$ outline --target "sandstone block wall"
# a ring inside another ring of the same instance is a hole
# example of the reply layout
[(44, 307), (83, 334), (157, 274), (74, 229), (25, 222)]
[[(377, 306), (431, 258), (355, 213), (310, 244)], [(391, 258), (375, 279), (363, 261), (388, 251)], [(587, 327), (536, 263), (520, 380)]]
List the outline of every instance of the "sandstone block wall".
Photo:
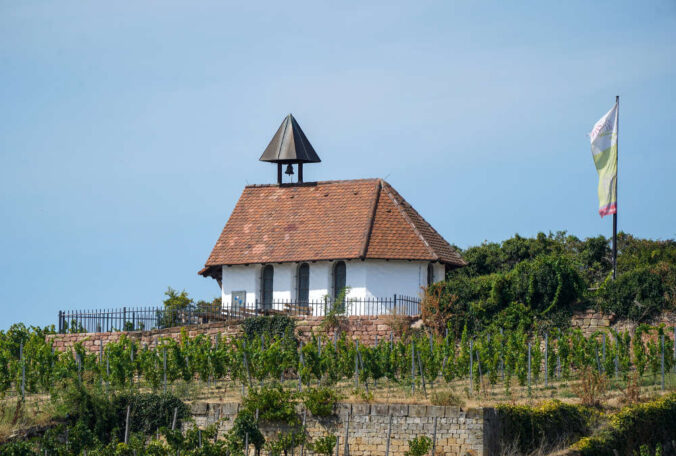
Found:
[[(436, 454), (459, 456), (485, 456), (498, 454), (498, 445), (499, 425), (496, 412), (491, 408), (481, 408), (464, 410), (458, 407), (450, 407), (398, 404), (356, 404), (342, 403), (337, 406), (336, 415), (329, 417), (314, 417), (306, 411), (306, 428), (310, 439), (332, 434), (339, 437), (339, 454), (344, 454), (346, 429), (348, 436), (349, 452), (350, 456), (378, 456), (386, 454), (387, 440), (390, 417), (392, 415), (390, 450), (390, 456), (402, 456), (408, 449), (408, 441), (418, 436), (425, 435), (432, 439), (434, 435), (434, 424), (436, 420)], [(192, 404), (192, 413), (197, 427), (203, 427), (218, 422), (219, 435), (231, 430), (239, 405), (235, 403), (208, 403), (202, 402)], [(265, 423), (261, 425), (261, 430), (267, 439), (275, 439), (278, 433), (292, 431), (287, 425)], [(304, 412), (300, 408), (298, 412), (301, 417)]]
[[(64, 334), (49, 335), (47, 340), (53, 340), (56, 349), (62, 351), (71, 349), (75, 343), (81, 342), (85, 348), (93, 352), (98, 352), (101, 345), (105, 346), (109, 342), (119, 340), (122, 334), (126, 334), (129, 338), (151, 348), (155, 347), (162, 338), (169, 338), (179, 340), (182, 327), (176, 327), (159, 330)], [(389, 316), (352, 316), (345, 318), (340, 327), (341, 332), (354, 339), (358, 339), (365, 344), (374, 344), (377, 339), (381, 340), (390, 336)], [(188, 325), (184, 327), (190, 337), (200, 334), (204, 334), (215, 339), (218, 333), (223, 337), (239, 337), (242, 333), (241, 322), (229, 321), (195, 325)], [(317, 333), (321, 331), (323, 317), (307, 317), (296, 319), (296, 332), (300, 340), (307, 341), (313, 332)], [(400, 317), (410, 324), (415, 317)], [(328, 332), (328, 337), (333, 337), (334, 330)]]
[[(620, 331), (628, 330), (631, 334), (639, 324), (632, 321), (617, 319), (614, 314), (605, 314), (602, 312), (591, 309), (574, 312), (571, 322), (572, 328), (579, 328), (587, 337), (597, 331), (607, 330), (611, 328)], [(652, 321), (648, 322), (650, 325), (657, 326), (663, 324), (667, 327), (676, 327), (676, 313), (672, 312), (664, 312)]]

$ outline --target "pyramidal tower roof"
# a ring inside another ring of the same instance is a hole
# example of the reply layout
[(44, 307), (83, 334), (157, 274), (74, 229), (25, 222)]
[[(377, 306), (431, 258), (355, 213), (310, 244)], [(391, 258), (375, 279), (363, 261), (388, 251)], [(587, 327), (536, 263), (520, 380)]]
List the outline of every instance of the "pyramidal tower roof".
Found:
[(290, 113), (283, 121), (259, 160), (261, 161), (277, 163), (315, 163), (322, 162), (310, 143), (294, 117)]

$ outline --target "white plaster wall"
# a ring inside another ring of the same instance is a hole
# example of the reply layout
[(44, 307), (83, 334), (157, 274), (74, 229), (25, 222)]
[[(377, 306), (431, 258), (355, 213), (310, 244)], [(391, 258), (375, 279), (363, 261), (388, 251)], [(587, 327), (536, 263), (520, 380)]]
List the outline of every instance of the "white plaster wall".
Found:
[(331, 286), (332, 262), (309, 262), (310, 270), (310, 284), (309, 301), (318, 301), (323, 300), (325, 296), (329, 295), (331, 291)]
[(427, 262), (399, 261), (371, 260), (364, 263), (367, 263), (366, 290), (366, 297), (393, 297), (394, 294), (413, 297), (419, 296), (421, 291), (421, 287), (427, 284)]
[(255, 302), (260, 279), (260, 265), (255, 265), (243, 266), (238, 265), (234, 266), (222, 266), (222, 299), (223, 307), (227, 309), (231, 308), (231, 293), (234, 291), (246, 291), (246, 295), (247, 307), (253, 307)]
[(434, 283), (442, 281), (446, 280), (445, 279), (445, 265), (439, 263), (435, 263), (434, 266)]
[[(346, 284), (350, 290), (346, 297), (347, 301), (381, 298), (392, 298), (395, 294), (399, 296), (420, 297), (421, 287), (427, 284), (427, 262), (419, 261), (352, 260), (346, 262)], [(237, 266), (223, 266), (222, 294), (223, 306), (228, 309), (231, 305), (231, 292), (236, 291), (246, 291), (247, 308), (255, 309), (255, 300), (259, 299), (262, 265)], [(292, 301), (297, 299), (296, 281), (299, 263), (274, 264), (273, 301)], [(323, 302), (325, 296), (332, 296), (332, 274), (334, 262), (310, 262), (310, 290), (309, 297), (311, 302)], [(348, 306), (350, 314), (384, 313), (389, 310), (355, 303)], [(434, 275), (435, 281), (443, 280), (445, 268), (440, 264), (434, 264)], [(313, 305), (313, 315), (323, 315), (324, 309), (322, 305)], [(283, 311), (283, 302), (273, 307)]]

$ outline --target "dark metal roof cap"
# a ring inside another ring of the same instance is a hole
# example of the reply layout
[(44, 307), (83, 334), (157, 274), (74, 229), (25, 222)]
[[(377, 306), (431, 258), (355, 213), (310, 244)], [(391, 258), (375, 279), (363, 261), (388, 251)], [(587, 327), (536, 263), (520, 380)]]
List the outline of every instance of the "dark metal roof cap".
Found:
[(279, 163), (316, 163), (321, 161), (299, 125), (293, 116), (290, 113), (283, 121), (259, 160), (261, 161)]

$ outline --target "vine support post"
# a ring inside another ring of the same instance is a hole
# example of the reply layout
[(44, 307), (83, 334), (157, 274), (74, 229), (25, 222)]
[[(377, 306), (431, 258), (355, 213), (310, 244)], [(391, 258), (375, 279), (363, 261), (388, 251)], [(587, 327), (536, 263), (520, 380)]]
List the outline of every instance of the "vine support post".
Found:
[(412, 339), (411, 342), (411, 394), (413, 394), (415, 390), (415, 349), (414, 344)]
[(549, 368), (548, 359), (548, 343), (549, 339), (548, 334), (545, 334), (545, 341), (544, 366), (545, 364), (544, 373), (544, 385), (546, 389), (548, 386), (548, 366)]
[(470, 394), (473, 394), (473, 341), (474, 340), (470, 339), (469, 356), (469, 388)]
[(619, 354), (620, 346), (619, 335), (615, 333), (615, 358), (614, 362), (615, 366), (615, 378), (617, 379), (619, 376)]
[(351, 412), (348, 412), (345, 426), (344, 449), (343, 456), (349, 456), (349, 428)]
[(664, 391), (665, 389), (665, 357), (664, 359), (665, 353), (664, 354), (665, 349), (665, 337), (663, 333), (661, 336), (661, 390)]
[(431, 454), (434, 455), (436, 454), (436, 449), (437, 431), (438, 417), (434, 417), (433, 433), (432, 446), (432, 450)]
[(21, 398), (23, 402), (25, 399), (25, 362), (23, 352), (23, 341), (21, 341), (20, 344), (20, 359), (22, 376), (21, 379)]
[(164, 392), (166, 395), (167, 391), (167, 364), (166, 347), (163, 347), (163, 384)]
[(393, 417), (391, 413), (389, 415), (388, 434), (387, 432), (386, 449), (385, 456), (389, 456), (392, 426), (392, 423)]
[(527, 376), (528, 384), (528, 394), (530, 397), (531, 391), (531, 342), (529, 342), (528, 345), (528, 353), (527, 364), (528, 372)]
[(127, 405), (126, 413), (125, 426), (124, 439), (124, 443), (127, 444), (128, 442), (129, 434), (129, 430), (130, 410), (130, 405)]

